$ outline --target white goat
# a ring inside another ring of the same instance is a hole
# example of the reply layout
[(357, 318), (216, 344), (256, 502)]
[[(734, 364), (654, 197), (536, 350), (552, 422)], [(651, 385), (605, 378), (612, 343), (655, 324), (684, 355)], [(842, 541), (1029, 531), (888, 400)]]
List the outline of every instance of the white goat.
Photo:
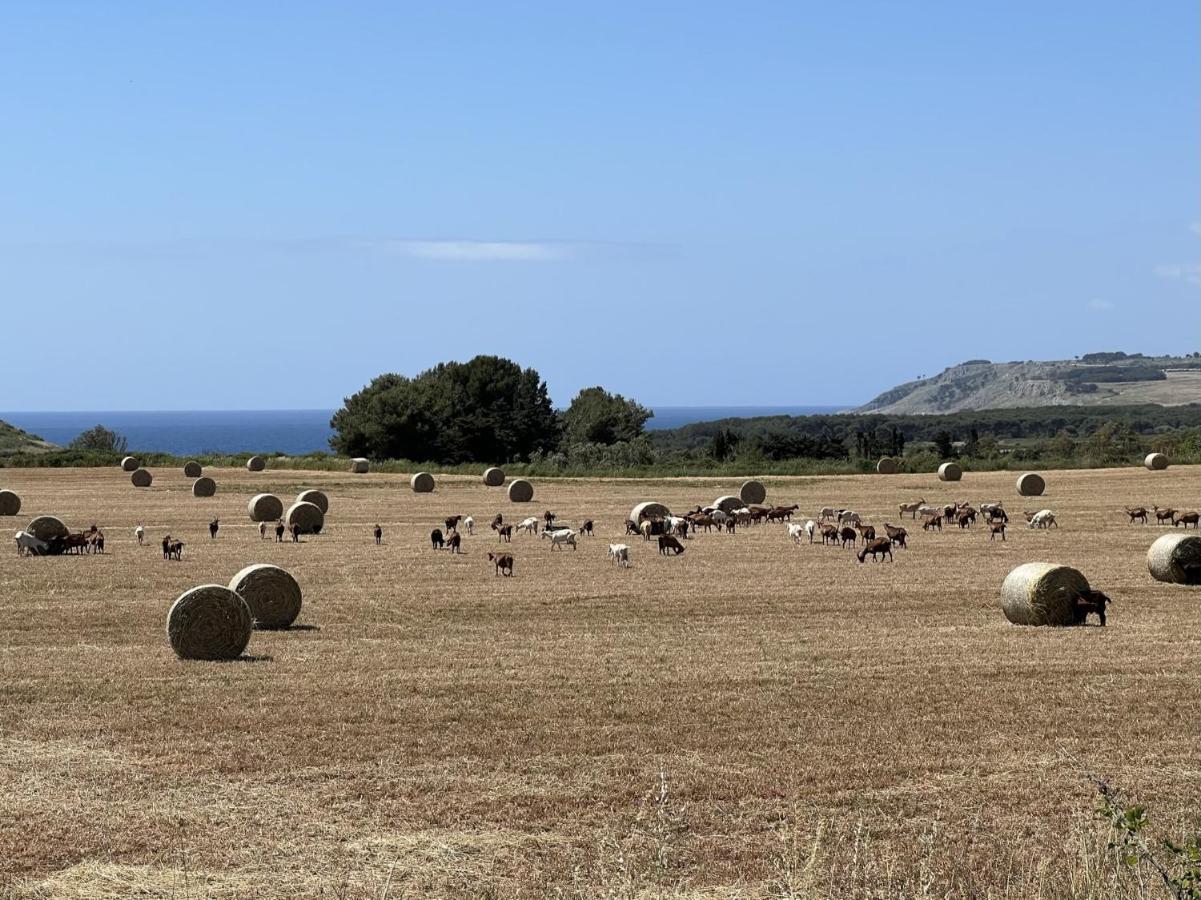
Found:
[(538, 517), (531, 516), (525, 519), (516, 526), (518, 533), (523, 531), (531, 535), (537, 532), (540, 521)]
[(810, 519), (804, 524), (804, 531), (808, 537), (810, 543), (813, 543), (817, 525), (814, 520)]
[(608, 551), (609, 558), (614, 559), (617, 565), (624, 568), (629, 566), (629, 547), (625, 544), (610, 544)]
[(1054, 513), (1048, 509), (1043, 509), (1035, 514), (1028, 523), (1028, 527), (1033, 528), (1048, 528), (1052, 526), (1058, 527)]
[(573, 548), (573, 551), (577, 549), (576, 538), (576, 533), (570, 529), (562, 529), (553, 531), (544, 531), (540, 534), (542, 538), (550, 538), (552, 551), (557, 548), (561, 550), (564, 545), (570, 544)]
[(467, 516), (463, 523), (466, 528), (469, 535), (473, 535), (475, 522), (472, 516)]
[(135, 536), (138, 544), (140, 545), (144, 543), (145, 535), (145, 528), (139, 523), (135, 529)]
[(800, 543), (801, 537), (804, 533), (804, 527), (798, 523), (789, 523), (787, 528), (790, 539), (795, 543)]

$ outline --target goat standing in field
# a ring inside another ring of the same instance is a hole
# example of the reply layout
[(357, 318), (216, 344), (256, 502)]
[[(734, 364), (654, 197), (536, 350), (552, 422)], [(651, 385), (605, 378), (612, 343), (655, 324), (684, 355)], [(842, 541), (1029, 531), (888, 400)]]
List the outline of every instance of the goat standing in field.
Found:
[(608, 556), (615, 561), (618, 567), (629, 567), (629, 547), (625, 544), (610, 544), (608, 548)]
[(277, 542), (282, 542), (286, 529), (283, 520), (281, 519), (276, 522), (275, 531)]
[(498, 534), (498, 542), (512, 542), (513, 524), (506, 524), (498, 527), (496, 530)]
[(912, 517), (915, 521), (920, 508), (925, 504), (924, 498), (920, 498), (919, 500), (911, 503), (899, 504), (899, 514), (902, 518), (908, 512)]
[(1045, 509), (1039, 511), (1032, 516), (1028, 523), (1028, 528), (1049, 528), (1052, 526), (1058, 528), (1057, 522), (1054, 514), (1050, 509)]
[(498, 553), (488, 552), (488, 558), (495, 566), (495, 575), (512, 576), (514, 560), (512, 555), (505, 553)]
[(1181, 513), (1181, 514), (1173, 519), (1172, 523), (1174, 527), (1183, 525), (1186, 531), (1191, 524), (1197, 530), (1201, 519), (1201, 514), (1195, 511)]
[(209, 523), (209, 530), (211, 539), (215, 539), (217, 535), (219, 528), (219, 519), (215, 519)]
[(1086, 625), (1088, 614), (1096, 613), (1103, 628), (1106, 624), (1106, 606), (1112, 602), (1111, 598), (1099, 591), (1087, 590), (1081, 592), (1076, 600), (1074, 610), (1074, 625)]
[(590, 537), (594, 536), (594, 524), (592, 519), (587, 519), (582, 523), (579, 534), (586, 535)]
[(135, 536), (138, 544), (143, 546), (145, 537), (145, 528), (139, 523), (135, 529)]
[(430, 537), (432, 548), (436, 550), (441, 549), (445, 544), (445, 542), (442, 531), (436, 528), (430, 532)]
[(260, 540), (265, 540), (267, 535), (267, 525), (265, 521), (264, 522), (260, 522), (259, 526)]
[(658, 538), (658, 544), (660, 555), (667, 555), (669, 551), (678, 556), (685, 551), (684, 546), (673, 535), (660, 535)]
[(884, 523), (884, 527), (886, 535), (893, 544), (906, 549), (907, 536), (907, 532), (906, 528), (893, 526), (888, 523)]
[(1134, 507), (1136, 508), (1125, 507), (1124, 509), (1130, 520), (1128, 523), (1132, 525), (1139, 521), (1145, 526), (1148, 522), (1148, 512), (1145, 507)]
[(572, 546), (573, 551), (577, 549), (576, 534), (572, 529), (560, 529), (552, 531), (544, 530), (541, 534), (541, 538), (545, 538), (549, 537), (551, 541), (551, 550), (561, 549), (566, 545)]
[(1006, 523), (1003, 521), (994, 521), (989, 523), (990, 533), (990, 541), (995, 540), (997, 535), (999, 534), (1002, 541), (1005, 541)]
[(844, 526), (839, 531), (839, 537), (843, 548), (846, 548), (848, 545), (853, 549), (858, 539), (858, 534), (855, 529), (849, 526)]
[(893, 561), (892, 546), (892, 541), (887, 538), (875, 539), (865, 545), (858, 555), (859, 562), (864, 563), (867, 555), (870, 553), (875, 561), (880, 561), (881, 557), (886, 556), (890, 562)]
[(383, 532), (382, 528), (379, 524), (375, 524), (373, 532), (374, 540), (376, 545), (380, 545), (382, 542), (382, 536)]
[(794, 543), (799, 544), (805, 531), (804, 526), (798, 523), (789, 523), (787, 529), (789, 537)]
[(453, 531), (446, 540), (446, 549), (448, 549), (450, 553), (457, 554), (461, 552), (461, 536), (457, 531)]
[(465, 527), (469, 536), (473, 536), (475, 522), (472, 516), (468, 516), (462, 521)]

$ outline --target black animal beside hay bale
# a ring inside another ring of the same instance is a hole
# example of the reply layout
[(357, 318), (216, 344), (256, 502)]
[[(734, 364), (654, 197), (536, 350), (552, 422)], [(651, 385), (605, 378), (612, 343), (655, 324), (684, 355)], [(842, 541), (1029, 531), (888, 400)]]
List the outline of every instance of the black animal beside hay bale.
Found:
[(319, 507), (311, 502), (299, 501), (290, 506), (285, 516), (285, 523), (289, 530), (298, 525), (300, 533), (309, 534), (319, 534), (324, 524), (324, 515)]
[(411, 478), (411, 487), (414, 492), (419, 493), (423, 493), (432, 492), (435, 487), (435, 480), (431, 474), (424, 472), (415, 473)]
[(1168, 468), (1169, 464), (1168, 458), (1162, 453), (1151, 453), (1146, 456), (1144, 462), (1145, 467), (1149, 470), (1156, 471), (1160, 471)]
[(488, 467), (483, 474), (483, 482), (486, 486), (495, 487), (503, 485), (505, 478), (505, 474), (503, 470), (498, 467)]
[(898, 467), (896, 460), (890, 457), (883, 457), (878, 462), (876, 468), (878, 474), (887, 475), (892, 475), (897, 473)]
[(309, 502), (319, 507), (324, 516), (329, 510), (329, 501), (327, 495), (320, 490), (312, 489), (308, 489), (301, 492), (296, 498), (297, 502)]
[(369, 470), (369, 460), (365, 458), (353, 458), (350, 463), (350, 472), (357, 474), (366, 474)]
[(5, 489), (0, 491), (0, 516), (14, 516), (19, 513), (21, 506), (21, 499), (16, 493), (10, 490)]
[(250, 611), (256, 629), (277, 629), (286, 628), (294, 622), (301, 610), (302, 598), (300, 586), (294, 577), (287, 571), (277, 566), (265, 564), (254, 564), (241, 569), (229, 582), (229, 589), (241, 596)]
[(1017, 491), (1022, 496), (1040, 496), (1044, 493), (1046, 485), (1044, 479), (1038, 473), (1025, 473), (1017, 479)]
[(127, 456), (122, 459), (120, 466), (122, 470), (128, 473), (132, 473), (141, 467), (141, 462), (135, 457), (131, 456)]
[(222, 660), (235, 659), (242, 654), (250, 640), (252, 628), (252, 616), (249, 608), (241, 596), (227, 587), (211, 584), (195, 587), (179, 596), (169, 610), (167, 622), (167, 635), (173, 650), (181, 659), (202, 660)]
[(744, 505), (757, 504), (762, 504), (766, 498), (766, 488), (762, 483), (756, 480), (748, 480), (741, 485), (739, 496)]
[(660, 503), (652, 501), (646, 501), (636, 505), (630, 512), (629, 519), (636, 524), (640, 523), (644, 518), (657, 518), (664, 519), (671, 515), (670, 510), (664, 505)]
[(200, 463), (194, 460), (187, 461), (183, 468), (184, 476), (190, 478), (199, 478), (203, 473)]
[(247, 461), (246, 467), (249, 472), (261, 472), (265, 470), (266, 466), (266, 460), (261, 456), (251, 456)]
[(1001, 589), (1001, 604), (1006, 618), (1016, 625), (1071, 625), (1077, 623), (1076, 604), (1082, 592), (1089, 591), (1089, 584), (1084, 575), (1074, 568), (1043, 562), (1032, 562), (1017, 566), (1006, 576)]
[(202, 476), (195, 479), (192, 485), (192, 492), (194, 497), (210, 497), (216, 494), (217, 486), (213, 478), (206, 476)]
[(1147, 554), (1147, 563), (1150, 574), (1158, 581), (1169, 583), (1194, 586), (1201, 585), (1201, 535), (1166, 534), (1157, 539), (1150, 547)]
[(132, 473), (130, 479), (133, 486), (140, 488), (149, 487), (153, 481), (153, 477), (150, 471), (143, 468), (139, 468)]
[(529, 481), (522, 479), (516, 479), (510, 483), (507, 492), (508, 498), (511, 502), (520, 503), (530, 502), (533, 498), (534, 494), (534, 490), (533, 486)]
[(252, 497), (248, 503), (248, 512), (252, 521), (259, 522), (274, 521), (282, 518), (284, 511), (282, 501), (274, 495), (267, 493), (261, 493)]
[(732, 513), (746, 505), (742, 501), (741, 497), (729, 495), (719, 497), (712, 506), (727, 513)]
[(962, 480), (963, 470), (959, 465), (953, 462), (945, 462), (940, 465), (938, 469), (938, 476), (941, 481), (948, 482), (956, 482)]
[(31, 521), (25, 530), (39, 540), (48, 543), (65, 540), (69, 535), (69, 529), (61, 520), (53, 516), (40, 516)]

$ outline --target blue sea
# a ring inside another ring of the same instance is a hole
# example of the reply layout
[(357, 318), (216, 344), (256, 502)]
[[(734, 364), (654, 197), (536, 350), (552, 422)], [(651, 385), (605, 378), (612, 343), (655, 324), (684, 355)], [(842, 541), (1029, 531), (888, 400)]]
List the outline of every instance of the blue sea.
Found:
[[(329, 450), (331, 409), (315, 410), (10, 412), (0, 412), (0, 419), (58, 445), (65, 446), (81, 432), (100, 423), (126, 437), (131, 450), (187, 455), (191, 454), (252, 452), (295, 455)], [(734, 417), (834, 413), (847, 408), (838, 406), (694, 406), (657, 408), (655, 417), (648, 422), (647, 429), (673, 428), (692, 423)]]

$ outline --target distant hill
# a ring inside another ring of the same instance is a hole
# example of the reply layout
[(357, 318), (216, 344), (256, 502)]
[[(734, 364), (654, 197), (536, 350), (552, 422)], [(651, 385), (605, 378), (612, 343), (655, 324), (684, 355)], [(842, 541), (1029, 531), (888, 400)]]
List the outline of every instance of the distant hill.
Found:
[(993, 363), (987, 360), (972, 360), (950, 367), (937, 375), (893, 387), (852, 412), (861, 413), (926, 414), (981, 410), (1071, 405), (1085, 406), (1155, 404), (1167, 406), (1201, 402), (1201, 354), (1179, 357), (1108, 352), (1087, 354), (1076, 360)]
[(28, 433), (0, 420), (0, 456), (8, 456), (20, 452), (28, 452), (37, 453), (58, 449), (57, 445), (43, 440), (39, 437)]

